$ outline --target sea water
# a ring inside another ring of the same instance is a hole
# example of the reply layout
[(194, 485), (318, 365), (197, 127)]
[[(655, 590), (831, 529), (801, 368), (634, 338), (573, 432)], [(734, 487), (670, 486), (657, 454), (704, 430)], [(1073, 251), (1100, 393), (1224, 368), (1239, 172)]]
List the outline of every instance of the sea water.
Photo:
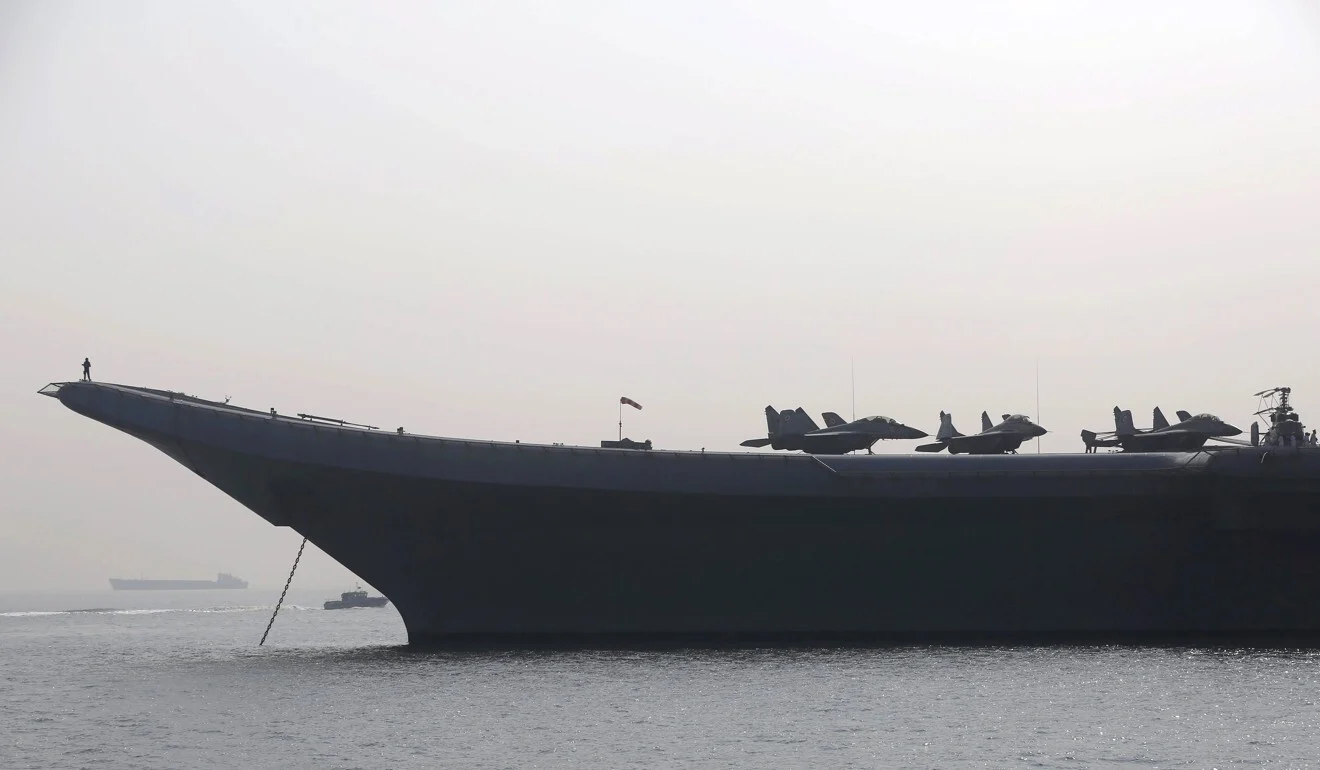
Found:
[(421, 652), (408, 650), (403, 622), (393, 608), (327, 611), (319, 607), (336, 593), (294, 588), (263, 646), (257, 646), (279, 593), (259, 590), (0, 595), (0, 768), (574, 768), (895, 768), (1320, 767), (1320, 653), (1285, 649), (1096, 647), (940, 647), (627, 651)]

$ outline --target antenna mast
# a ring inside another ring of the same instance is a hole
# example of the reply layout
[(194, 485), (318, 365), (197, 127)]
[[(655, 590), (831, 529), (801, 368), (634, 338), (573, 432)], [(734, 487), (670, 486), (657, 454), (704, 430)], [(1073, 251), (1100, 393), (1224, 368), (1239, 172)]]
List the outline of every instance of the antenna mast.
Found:
[(851, 358), (850, 360), (851, 399), (852, 401), (851, 408), (852, 415), (851, 420), (856, 421), (855, 404), (855, 359)]
[[(1036, 399), (1037, 425), (1041, 425), (1040, 418), (1040, 388), (1039, 365), (1039, 360), (1037, 357), (1036, 362)], [(1037, 453), (1041, 454), (1041, 448), (1040, 437), (1036, 436), (1037, 449)]]

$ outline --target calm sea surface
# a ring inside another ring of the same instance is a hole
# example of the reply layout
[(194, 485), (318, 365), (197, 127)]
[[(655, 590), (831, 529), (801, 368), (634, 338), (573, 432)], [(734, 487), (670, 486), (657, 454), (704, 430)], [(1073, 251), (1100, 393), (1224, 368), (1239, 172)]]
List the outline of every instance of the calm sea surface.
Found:
[(263, 591), (111, 592), (88, 594), (0, 594), (0, 768), (490, 768), (765, 767), (769, 768), (1152, 767), (1320, 767), (1320, 653), (1290, 650), (1089, 648), (941, 648), (628, 652), (418, 653), (406, 650), (403, 624), (393, 608), (325, 611), (318, 608), (331, 595), (294, 588), (264, 647), (257, 646), (277, 594)]

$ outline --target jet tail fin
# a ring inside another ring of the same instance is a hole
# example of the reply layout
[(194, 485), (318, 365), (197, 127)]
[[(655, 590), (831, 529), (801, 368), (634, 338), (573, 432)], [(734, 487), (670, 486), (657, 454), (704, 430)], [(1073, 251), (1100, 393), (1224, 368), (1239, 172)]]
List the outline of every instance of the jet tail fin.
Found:
[(1166, 428), (1170, 425), (1159, 407), (1158, 406), (1153, 409), (1153, 429), (1157, 429)]
[(781, 422), (780, 413), (771, 405), (767, 405), (764, 410), (767, 424), (767, 435), (772, 439), (779, 435)]
[(982, 432), (988, 431), (993, 428), (993, 424), (986, 411), (982, 411), (981, 420)]
[(1116, 435), (1122, 437), (1134, 435), (1136, 433), (1130, 410), (1121, 410), (1118, 406), (1114, 407), (1115, 429)]
[(832, 428), (841, 426), (846, 424), (846, 421), (834, 412), (826, 412), (822, 414), (826, 427)]
[[(957, 431), (952, 422), (952, 418), (951, 414), (941, 411), (940, 414), (940, 427), (936, 435), (937, 440), (944, 440), (964, 435)], [(939, 451), (925, 449), (918, 447), (919, 451)]]
[(1184, 410), (1179, 410), (1175, 413), (1179, 420), (1184, 422), (1191, 419), (1192, 415), (1188, 412)]
[(800, 435), (812, 431), (819, 430), (819, 427), (802, 408), (798, 407), (794, 410), (785, 410), (780, 413), (780, 435)]

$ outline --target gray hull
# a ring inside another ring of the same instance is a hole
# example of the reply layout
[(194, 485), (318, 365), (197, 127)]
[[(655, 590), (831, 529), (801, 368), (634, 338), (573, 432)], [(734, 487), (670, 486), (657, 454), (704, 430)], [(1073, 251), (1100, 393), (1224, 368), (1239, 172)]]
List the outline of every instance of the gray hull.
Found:
[(452, 440), (346, 428), (258, 413), (158, 391), (73, 382), (48, 389), (70, 409), (146, 440), (275, 525), (292, 527), (387, 596), (402, 614), (412, 643), (616, 641), (1065, 640), (1228, 638), (1295, 639), (1320, 637), (1320, 451), (1229, 450), (1194, 454), (966, 456), (811, 456), (615, 450)]

